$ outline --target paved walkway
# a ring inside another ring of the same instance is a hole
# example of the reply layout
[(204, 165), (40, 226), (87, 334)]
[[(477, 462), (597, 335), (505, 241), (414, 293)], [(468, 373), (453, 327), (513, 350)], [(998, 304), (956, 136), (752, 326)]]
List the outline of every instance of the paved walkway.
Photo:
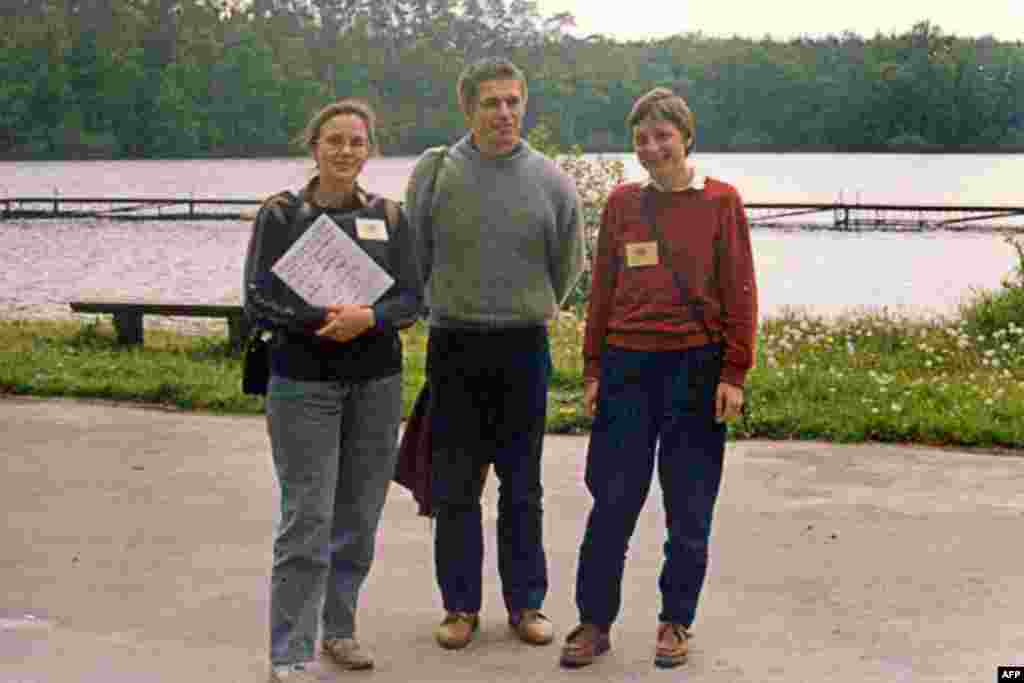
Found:
[[(558, 645), (534, 648), (510, 639), (494, 574), (494, 482), (486, 490), (488, 546), (482, 636), (464, 652), (441, 651), (431, 637), (442, 611), (432, 577), (431, 530), (404, 489), (393, 488), (386, 506), (375, 567), (363, 595), (360, 632), (379, 657), (374, 673), (336, 673), (337, 680), (412, 681), (622, 681), (907, 683), (995, 681), (998, 665), (1024, 665), (1024, 457), (883, 446), (844, 446), (803, 442), (730, 444), (707, 582), (689, 665), (667, 673), (651, 667), (662, 528), (659, 494), (655, 488), (629, 552), (623, 615), (613, 634), (613, 651), (591, 668), (568, 673), (557, 668)], [(263, 419), (188, 414), (81, 402), (0, 399), (0, 454), (4, 464), (0, 494), (7, 521), (0, 534), (0, 682), (29, 683), (264, 681), (268, 574), (276, 495)], [(573, 588), (576, 552), (589, 499), (582, 485), (585, 437), (549, 437), (546, 442), (546, 535), (552, 589), (545, 607), (562, 637), (574, 623)]]

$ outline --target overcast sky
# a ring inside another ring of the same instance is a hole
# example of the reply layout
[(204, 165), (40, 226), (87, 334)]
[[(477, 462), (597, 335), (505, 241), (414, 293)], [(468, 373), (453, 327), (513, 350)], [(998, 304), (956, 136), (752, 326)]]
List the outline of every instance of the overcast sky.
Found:
[(928, 20), (940, 27), (945, 34), (978, 37), (989, 34), (1006, 41), (1024, 40), (1024, 0), (856, 0), (849, 2), (838, 0), (536, 0), (541, 15), (548, 16), (565, 10), (574, 14), (577, 21), (576, 36), (602, 32), (619, 40), (653, 38), (698, 31), (715, 36), (738, 35), (759, 38), (767, 34), (779, 40), (801, 35), (823, 35), (850, 30), (869, 38), (879, 31), (884, 34), (905, 32), (918, 21)]

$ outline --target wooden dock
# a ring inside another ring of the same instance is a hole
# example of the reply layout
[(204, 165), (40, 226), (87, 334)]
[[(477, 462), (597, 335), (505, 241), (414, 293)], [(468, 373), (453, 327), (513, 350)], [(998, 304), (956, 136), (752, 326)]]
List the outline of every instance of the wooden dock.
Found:
[[(745, 204), (751, 224), (756, 227), (775, 228), (821, 229), (845, 231), (918, 231), (941, 230), (974, 231), (1024, 231), (1024, 207), (992, 206), (908, 205), (889, 204), (752, 202)], [(237, 199), (145, 197), (123, 198), (97, 197), (29, 197), (0, 198), (0, 220), (85, 219), (128, 221), (253, 220), (263, 199)]]
[(0, 199), (0, 219), (96, 219), (126, 221), (159, 220), (253, 220), (263, 199), (166, 198), (146, 197), (123, 198), (73, 197), (52, 196), (48, 197), (15, 197)]
[(941, 205), (857, 204), (838, 203), (746, 203), (748, 216), (752, 225), (763, 227), (793, 227), (853, 231), (865, 230), (910, 232), (936, 230), (979, 231), (1024, 231), (1024, 207), (966, 205), (962, 206)]

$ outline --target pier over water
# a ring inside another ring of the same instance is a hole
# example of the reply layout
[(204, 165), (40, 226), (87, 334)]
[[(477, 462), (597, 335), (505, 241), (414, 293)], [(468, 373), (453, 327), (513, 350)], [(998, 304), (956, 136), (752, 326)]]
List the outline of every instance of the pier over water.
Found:
[[(928, 204), (747, 202), (746, 208), (753, 227), (819, 229), (850, 231), (907, 231), (946, 230), (969, 231), (1024, 231), (1024, 207), (971, 205), (961, 206)], [(253, 220), (263, 199), (229, 199), (182, 197), (64, 197), (55, 195), (50, 197), (30, 196), (0, 199), (0, 219), (15, 220), (74, 218), (126, 221), (171, 220)]]

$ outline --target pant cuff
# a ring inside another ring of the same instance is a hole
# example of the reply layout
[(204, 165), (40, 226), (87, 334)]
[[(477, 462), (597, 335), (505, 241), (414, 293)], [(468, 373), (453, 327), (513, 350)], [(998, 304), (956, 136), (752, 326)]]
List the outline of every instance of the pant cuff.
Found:
[(355, 630), (354, 629), (347, 631), (323, 631), (322, 638), (323, 641), (335, 639), (350, 638), (355, 638)]
[(598, 627), (603, 633), (609, 633), (614, 622), (612, 622), (601, 619), (594, 619), (581, 614), (579, 617), (580, 623), (592, 624)]

